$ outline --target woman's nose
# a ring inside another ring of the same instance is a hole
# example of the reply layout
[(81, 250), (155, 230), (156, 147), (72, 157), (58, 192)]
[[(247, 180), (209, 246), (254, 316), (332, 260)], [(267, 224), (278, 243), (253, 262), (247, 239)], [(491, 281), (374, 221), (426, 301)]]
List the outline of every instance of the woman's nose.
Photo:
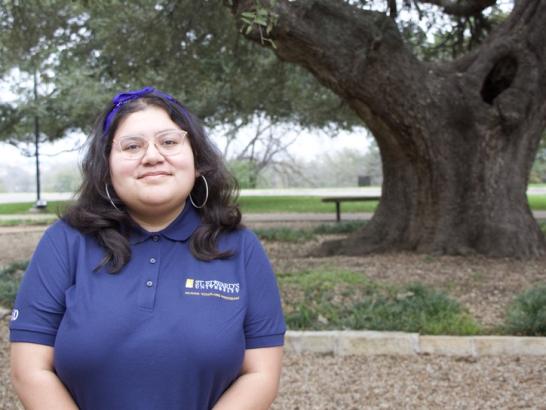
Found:
[(149, 143), (145, 151), (141, 161), (144, 163), (155, 163), (163, 161), (164, 159), (163, 155), (160, 153), (157, 147), (154, 143)]

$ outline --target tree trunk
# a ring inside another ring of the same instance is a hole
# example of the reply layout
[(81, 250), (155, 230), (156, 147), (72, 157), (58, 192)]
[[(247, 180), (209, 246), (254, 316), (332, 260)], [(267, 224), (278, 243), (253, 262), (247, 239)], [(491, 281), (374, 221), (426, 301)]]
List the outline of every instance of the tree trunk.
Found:
[[(528, 206), (526, 192), (529, 173), (546, 123), (546, 32), (543, 27), (546, 16), (546, 0), (520, 0), (507, 20), (480, 48), (455, 61), (431, 64), (418, 61), (405, 45), (398, 30), (390, 18), (381, 13), (360, 10), (344, 3), (322, 0), (300, 0), (293, 2), (279, 0), (274, 9), (279, 18), (270, 36), (277, 48), (275, 52), (281, 59), (302, 65), (349, 103), (375, 136), (381, 153), (384, 177), (381, 202), (370, 223), (348, 240), (326, 243), (323, 248), (324, 253), (360, 254), (396, 250), (409, 250), (439, 254), (461, 254), (478, 253), (490, 256), (531, 257), (546, 254), (546, 241)], [(256, 3), (250, 0), (230, 2), (235, 15), (251, 10)], [(247, 37), (261, 42), (258, 30), (253, 30)]]

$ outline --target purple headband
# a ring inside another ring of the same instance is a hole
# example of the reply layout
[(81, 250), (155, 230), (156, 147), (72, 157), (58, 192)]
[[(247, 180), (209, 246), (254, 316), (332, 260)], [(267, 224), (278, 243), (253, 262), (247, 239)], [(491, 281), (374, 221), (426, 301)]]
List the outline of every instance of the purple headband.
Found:
[(176, 104), (181, 108), (185, 116), (187, 114), (186, 110), (183, 105), (179, 102), (173, 97), (156, 89), (153, 87), (145, 87), (138, 90), (119, 93), (113, 98), (112, 102), (114, 106), (113, 107), (106, 116), (103, 126), (103, 137), (105, 137), (110, 129), (111, 123), (116, 114), (119, 110), (121, 106), (128, 102), (142, 97), (149, 94), (156, 95), (164, 98)]

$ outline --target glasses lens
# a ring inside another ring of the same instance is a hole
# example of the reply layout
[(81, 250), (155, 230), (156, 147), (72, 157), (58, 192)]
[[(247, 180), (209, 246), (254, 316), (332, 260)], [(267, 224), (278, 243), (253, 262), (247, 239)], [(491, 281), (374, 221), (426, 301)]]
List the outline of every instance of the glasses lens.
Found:
[[(186, 131), (169, 131), (156, 135), (154, 139), (154, 144), (156, 148), (161, 154), (166, 156), (179, 154), (182, 150), (187, 135)], [(142, 157), (146, 153), (149, 143), (145, 138), (135, 136), (126, 137), (119, 140), (119, 145), (121, 152), (125, 158), (132, 159), (137, 159)]]
[(164, 155), (174, 155), (180, 153), (182, 149), (185, 140), (186, 134), (184, 131), (170, 131), (158, 135), (155, 140), (156, 146), (160, 152)]
[(145, 151), (147, 147), (147, 142), (144, 138), (136, 137), (128, 137), (120, 140), (119, 143), (120, 149), (124, 156), (128, 158), (137, 158), (142, 155)]

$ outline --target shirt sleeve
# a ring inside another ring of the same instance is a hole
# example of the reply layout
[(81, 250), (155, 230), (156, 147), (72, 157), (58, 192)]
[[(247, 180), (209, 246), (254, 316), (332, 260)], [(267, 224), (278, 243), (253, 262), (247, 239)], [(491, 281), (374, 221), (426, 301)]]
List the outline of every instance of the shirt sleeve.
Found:
[(68, 240), (62, 229), (62, 223), (58, 222), (44, 233), (33, 255), (19, 287), (10, 323), (10, 342), (28, 342), (53, 346), (59, 325), (66, 309), (65, 302), (65, 292), (73, 283), (73, 278), (69, 269)]
[(250, 232), (249, 239), (246, 243), (246, 275), (248, 304), (244, 324), (246, 343), (246, 349), (279, 346), (284, 345), (284, 336), (286, 329), (281, 302), (280, 295), (275, 276), (264, 249), (254, 234)]

